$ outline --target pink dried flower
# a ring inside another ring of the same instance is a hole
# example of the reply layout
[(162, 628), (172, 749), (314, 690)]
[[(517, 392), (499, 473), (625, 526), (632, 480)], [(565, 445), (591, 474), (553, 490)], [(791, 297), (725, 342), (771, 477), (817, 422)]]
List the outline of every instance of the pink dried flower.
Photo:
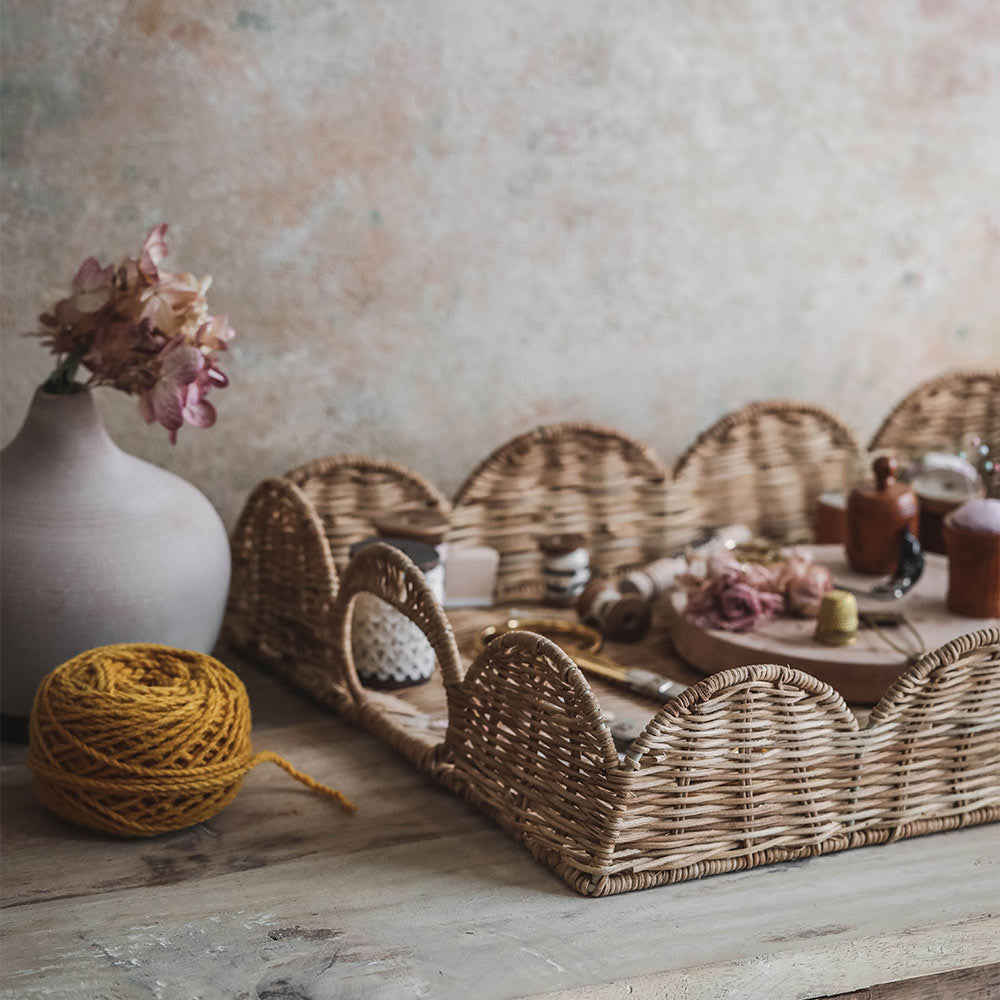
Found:
[(833, 587), (833, 576), (827, 568), (815, 563), (809, 554), (795, 551), (783, 565), (779, 579), (782, 591), (785, 593), (788, 610), (802, 617), (816, 617), (819, 612), (819, 606), (823, 595)]
[(164, 338), (156, 333), (151, 323), (144, 320), (139, 321), (110, 319), (97, 327), (89, 347), (81, 360), (85, 367), (93, 373), (94, 383), (111, 385), (131, 393), (137, 393), (156, 382), (158, 366), (156, 360), (164, 345)]
[(187, 387), (183, 410), (185, 421), (199, 427), (210, 427), (216, 422), (216, 410), (205, 398), (212, 387), (223, 388), (228, 385), (228, 377), (216, 367), (214, 359), (207, 355), (199, 354), (198, 369), (194, 381)]
[(196, 336), (196, 343), (201, 347), (210, 350), (227, 350), (229, 341), (235, 336), (235, 332), (228, 322), (228, 316), (213, 316), (198, 329)]
[(742, 573), (727, 573), (709, 579), (698, 588), (689, 592), (686, 613), (700, 627), (739, 632), (749, 631), (772, 619), (784, 609), (784, 598), (780, 594), (767, 590), (760, 590), (745, 581)]
[(57, 302), (52, 311), (39, 317), (43, 342), (61, 360), (45, 387), (52, 392), (71, 392), (77, 387), (73, 377), (79, 364), (91, 373), (86, 386), (108, 385), (139, 397), (140, 412), (148, 422), (161, 422), (175, 442), (177, 431), (184, 423), (207, 428), (216, 421), (216, 409), (205, 399), (211, 389), (225, 387), (229, 380), (219, 368), (215, 353), (226, 349), (234, 334), (226, 316), (210, 316), (205, 297), (212, 279), (167, 270), (161, 266), (168, 252), (166, 242), (167, 225), (161, 222), (148, 233), (137, 258), (126, 257), (115, 266), (103, 267), (93, 256), (84, 261), (73, 280), (70, 296)]
[(184, 344), (183, 339), (178, 337), (167, 345), (159, 354), (159, 375), (154, 385), (140, 397), (140, 411), (147, 422), (158, 422), (168, 430), (171, 442), (175, 444), (177, 432), (184, 423), (184, 410), (188, 389), (198, 375), (199, 353), (196, 348)]
[(78, 313), (83, 314), (95, 313), (106, 304), (111, 294), (113, 271), (112, 267), (102, 268), (97, 259), (90, 256), (81, 266), (72, 282), (72, 303)]
[(782, 593), (784, 588), (780, 585), (778, 565), (773, 564), (769, 565), (755, 562), (741, 563), (728, 549), (720, 549), (709, 554), (707, 565), (707, 571), (709, 578), (729, 574), (740, 575), (744, 582), (758, 590)]
[(680, 580), (688, 589), (687, 616), (703, 627), (737, 631), (748, 631), (786, 611), (803, 616), (816, 616), (823, 593), (832, 588), (832, 576), (826, 568), (815, 564), (807, 552), (793, 550), (786, 559), (773, 563), (742, 563), (729, 552), (724, 550), (713, 553), (708, 559), (704, 576), (686, 575)]
[(168, 253), (165, 238), (168, 227), (167, 223), (162, 223), (152, 228), (142, 246), (138, 263), (138, 271), (152, 284), (159, 280), (158, 264)]

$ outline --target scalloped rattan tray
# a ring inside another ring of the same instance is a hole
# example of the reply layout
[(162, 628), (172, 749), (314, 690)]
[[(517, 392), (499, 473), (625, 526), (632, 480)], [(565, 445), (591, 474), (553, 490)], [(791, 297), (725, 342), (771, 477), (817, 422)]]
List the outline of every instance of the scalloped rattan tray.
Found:
[[(705, 678), (656, 712), (620, 762), (601, 703), (577, 665), (551, 641), (525, 631), (495, 639), (464, 672), (451, 626), (414, 565), (394, 548), (374, 544), (356, 556), (339, 582), (327, 550), (328, 588), (313, 596), (319, 614), (310, 621), (284, 619), (268, 640), (238, 600), (231, 608), (227, 637), (243, 652), (267, 662), (315, 697), (397, 748), (423, 771), (476, 805), (576, 890), (595, 897), (1000, 819), (1000, 629), (982, 630), (949, 643), (906, 671), (875, 706), (864, 728), (833, 688), (802, 672), (778, 665), (744, 666)], [(355, 596), (372, 592), (419, 624), (437, 653), (443, 730), (429, 716), (395, 694), (369, 691), (359, 684), (351, 656), (350, 619)], [(309, 520), (292, 524), (292, 536), (316, 529)], [(258, 519), (272, 525), (288, 514), (287, 502), (274, 517)], [(314, 587), (315, 575), (303, 574), (303, 586)]]
[[(670, 473), (649, 449), (620, 432), (587, 424), (556, 424), (519, 436), (498, 449), (469, 476), (452, 506), (429, 482), (398, 465), (352, 456), (318, 460), (255, 488), (233, 533), (233, 578), (227, 617), (228, 639), (340, 713), (392, 744), (428, 774), (474, 803), (580, 893), (602, 895), (996, 820), (1000, 814), (1000, 632), (994, 627), (952, 640), (904, 672), (881, 698), (863, 727), (835, 689), (804, 673), (780, 665), (743, 665), (693, 682), (685, 694), (656, 711), (621, 762), (609, 733), (609, 710), (649, 713), (649, 705), (586, 678), (567, 655), (543, 637), (519, 631), (492, 642), (465, 671), (451, 627), (417, 570), (396, 549), (368, 547), (343, 570), (349, 545), (370, 533), (377, 515), (428, 507), (450, 519), (452, 546), (488, 544), (501, 551), (497, 600), (529, 600), (542, 594), (538, 537), (553, 530), (584, 531), (597, 569), (611, 576), (691, 541), (708, 527), (739, 520), (779, 540), (804, 540), (819, 491), (847, 487), (865, 464), (854, 434), (834, 416), (812, 405), (757, 403), (722, 418), (690, 447)], [(420, 625), (437, 653), (441, 681), (395, 695), (367, 690), (358, 683), (350, 651), (352, 599), (362, 590), (376, 594)], [(971, 429), (993, 441), (996, 402), (967, 413), (965, 391), (952, 393), (948, 380), (930, 385), (936, 422), (933, 441)], [(918, 412), (907, 426), (906, 446), (920, 448), (923, 417)], [(974, 386), (996, 385), (997, 375), (976, 373)]]

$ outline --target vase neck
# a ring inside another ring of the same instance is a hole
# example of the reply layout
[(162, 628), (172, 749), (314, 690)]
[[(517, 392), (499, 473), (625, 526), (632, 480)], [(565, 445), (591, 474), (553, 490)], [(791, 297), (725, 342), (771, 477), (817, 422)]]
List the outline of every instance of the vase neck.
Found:
[(86, 390), (70, 394), (52, 394), (39, 389), (35, 394), (24, 423), (17, 435), (5, 451), (5, 459), (18, 459), (33, 456), (44, 456), (50, 460), (65, 463), (83, 462), (92, 464), (104, 457), (113, 457), (121, 453), (108, 434), (97, 411), (91, 393)]

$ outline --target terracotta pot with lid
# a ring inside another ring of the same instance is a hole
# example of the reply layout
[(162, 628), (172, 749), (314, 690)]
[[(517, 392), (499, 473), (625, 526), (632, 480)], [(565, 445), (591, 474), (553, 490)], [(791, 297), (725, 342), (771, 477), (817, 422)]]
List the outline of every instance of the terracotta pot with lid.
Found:
[(848, 561), (853, 569), (862, 573), (877, 575), (890, 574), (895, 570), (900, 557), (902, 536), (905, 530), (918, 535), (919, 508), (915, 493), (906, 485), (896, 481), (897, 465), (895, 459), (883, 456), (873, 462), (874, 481), (860, 484), (851, 492), (847, 505), (845, 548)]
[(944, 518), (944, 536), (949, 562), (948, 608), (956, 614), (977, 618), (1000, 618), (1000, 499), (975, 499), (967, 502)]

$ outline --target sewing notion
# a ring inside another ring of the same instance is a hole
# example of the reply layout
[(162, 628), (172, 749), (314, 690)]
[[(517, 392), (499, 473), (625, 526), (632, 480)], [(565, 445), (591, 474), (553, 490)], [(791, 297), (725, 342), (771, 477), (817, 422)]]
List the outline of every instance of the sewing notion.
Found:
[(538, 542), (544, 560), (542, 571), (545, 584), (545, 602), (556, 606), (569, 606), (583, 590), (590, 578), (591, 573), (585, 535), (570, 533), (545, 535)]
[[(356, 598), (351, 633), (352, 654), (359, 679), (366, 685), (384, 688), (398, 688), (424, 683), (434, 674), (436, 656), (423, 631), (405, 615), (371, 593), (361, 593)], [(403, 552), (423, 574), (428, 587), (439, 604), (444, 600), (444, 571), (437, 549), (428, 543), (410, 539), (375, 536), (357, 543), (350, 548), (351, 559), (370, 545), (381, 543)]]
[(623, 642), (637, 642), (649, 632), (652, 619), (651, 604), (636, 593), (623, 593), (610, 581), (604, 578), (598, 578), (590, 581), (577, 598), (576, 605), (579, 617), (582, 622), (598, 630), (606, 639)]
[(476, 642), (478, 650), (499, 636), (512, 631), (524, 631), (536, 633), (552, 640), (570, 656), (584, 672), (604, 679), (624, 687), (639, 695), (661, 702), (677, 696), (686, 689), (685, 685), (645, 669), (626, 667), (600, 652), (603, 647), (603, 639), (599, 632), (587, 626), (559, 620), (541, 619), (510, 619), (503, 623), (485, 627), (477, 635)]

